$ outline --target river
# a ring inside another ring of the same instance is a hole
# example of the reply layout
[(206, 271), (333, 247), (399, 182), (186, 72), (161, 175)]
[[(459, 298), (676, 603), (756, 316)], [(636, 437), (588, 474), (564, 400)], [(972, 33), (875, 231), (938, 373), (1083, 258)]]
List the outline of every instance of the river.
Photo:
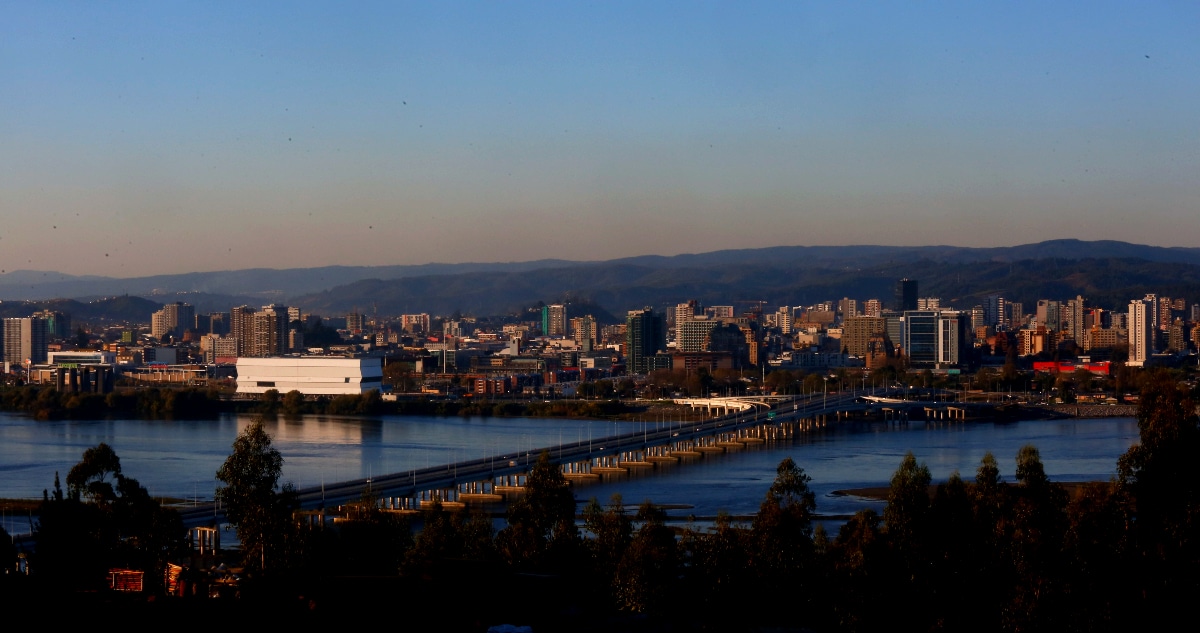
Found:
[[(912, 424), (898, 427), (879, 423), (847, 423), (801, 436), (794, 441), (714, 455), (637, 474), (576, 487), (576, 496), (582, 501), (595, 497), (604, 502), (619, 492), (628, 506), (646, 500), (683, 507), (674, 515), (712, 516), (723, 510), (735, 515), (753, 514), (774, 477), (774, 469), (783, 458), (791, 456), (811, 478), (820, 514), (843, 514), (882, 504), (830, 494), (839, 489), (885, 485), (907, 451), (928, 465), (935, 482), (945, 481), (955, 469), (970, 480), (985, 451), (995, 454), (1006, 480), (1013, 481), (1017, 451), (1026, 443), (1038, 446), (1048, 475), (1056, 481), (1103, 480), (1115, 475), (1117, 458), (1138, 440), (1136, 422), (1131, 418), (1098, 419)], [(291, 420), (280, 417), (265, 423), (285, 461), (283, 479), (304, 487), (499, 454), (511, 454), (550, 445), (641, 429), (643, 423), (531, 418), (453, 418), (394, 416), (375, 418), (307, 416)], [(239, 431), (252, 421), (252, 416), (224, 415), (211, 420), (161, 421), (130, 419), (40, 422), (18, 414), (0, 413), (0, 497), (40, 498), (43, 490), (52, 487), (56, 470), (63, 480), (86, 448), (106, 441), (120, 457), (124, 473), (139, 480), (153, 495), (203, 501), (212, 499), (216, 474)], [(13, 525), (9, 516), (4, 526), (25, 533), (28, 525)]]

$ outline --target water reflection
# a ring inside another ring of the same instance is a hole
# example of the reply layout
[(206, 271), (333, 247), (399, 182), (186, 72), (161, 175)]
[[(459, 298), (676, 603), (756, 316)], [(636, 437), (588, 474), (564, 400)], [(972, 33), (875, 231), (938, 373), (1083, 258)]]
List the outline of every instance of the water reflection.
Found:
[[(645, 500), (690, 506), (689, 512), (706, 517), (722, 510), (741, 515), (755, 511), (781, 459), (790, 455), (812, 478), (820, 512), (837, 514), (862, 508), (862, 501), (830, 495), (836, 489), (885, 485), (907, 450), (929, 466), (935, 482), (944, 481), (955, 469), (970, 480), (985, 451), (994, 452), (1007, 480), (1013, 481), (1016, 453), (1024, 443), (1037, 444), (1050, 477), (1063, 481), (1105, 479), (1115, 474), (1116, 460), (1137, 438), (1136, 422), (1128, 418), (1097, 420), (1036, 421), (1007, 424), (984, 423), (893, 426), (882, 424), (849, 424), (797, 438), (794, 442), (740, 450), (577, 488), (577, 497), (605, 500), (618, 491), (630, 506)], [(522, 460), (539, 447), (603, 437), (619, 431), (650, 430), (671, 422), (629, 423), (561, 419), (400, 417), (358, 418), (313, 415), (290, 420), (281, 416), (265, 422), (285, 460), (284, 479), (302, 487), (409, 470), (491, 455)], [(216, 485), (214, 474), (228, 454), (236, 436), (254, 416), (226, 416), (202, 421), (161, 421), (129, 420), (37, 422), (21, 416), (0, 413), (0, 497), (37, 497), (52, 484), (56, 470), (63, 478), (85, 449), (104, 441), (114, 447), (127, 474), (140, 480), (155, 496), (210, 500)]]

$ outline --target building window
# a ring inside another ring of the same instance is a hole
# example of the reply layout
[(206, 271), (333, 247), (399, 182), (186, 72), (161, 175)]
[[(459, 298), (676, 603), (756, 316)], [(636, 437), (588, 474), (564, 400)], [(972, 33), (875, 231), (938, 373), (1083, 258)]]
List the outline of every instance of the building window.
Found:
[(274, 381), (258, 381), (257, 384), (258, 387), (268, 387), (273, 388), (276, 386)]

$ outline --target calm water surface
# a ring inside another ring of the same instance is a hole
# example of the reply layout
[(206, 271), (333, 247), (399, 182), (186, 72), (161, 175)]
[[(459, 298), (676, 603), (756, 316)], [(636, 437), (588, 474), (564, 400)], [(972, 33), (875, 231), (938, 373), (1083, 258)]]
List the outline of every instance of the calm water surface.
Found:
[[(858, 423), (803, 436), (794, 442), (732, 452), (578, 487), (576, 497), (605, 501), (618, 492), (630, 506), (649, 498), (657, 503), (691, 506), (682, 513), (710, 517), (722, 509), (736, 515), (754, 512), (774, 477), (774, 469), (782, 458), (791, 456), (811, 477), (820, 513), (851, 513), (865, 506), (881, 508), (881, 504), (829, 494), (838, 489), (885, 485), (908, 450), (929, 466), (935, 482), (944, 481), (956, 469), (969, 480), (986, 451), (994, 452), (1007, 481), (1013, 480), (1017, 450), (1028, 442), (1038, 447), (1049, 476), (1058, 481), (1104, 480), (1115, 474), (1117, 458), (1137, 440), (1136, 422), (1130, 418), (924, 425), (917, 422), (905, 427)], [(285, 460), (284, 479), (303, 487), (493, 455), (506, 455), (566, 442), (596, 438), (642, 428), (642, 424), (557, 419), (395, 417), (359, 418), (307, 416), (290, 421), (281, 417), (265, 424)], [(23, 416), (0, 413), (0, 497), (37, 497), (52, 486), (56, 470), (63, 479), (87, 448), (106, 441), (120, 456), (124, 473), (137, 479), (155, 495), (204, 500), (213, 498), (216, 471), (230, 452), (233, 440), (253, 417), (230, 415), (203, 421), (104, 420), (38, 422)]]

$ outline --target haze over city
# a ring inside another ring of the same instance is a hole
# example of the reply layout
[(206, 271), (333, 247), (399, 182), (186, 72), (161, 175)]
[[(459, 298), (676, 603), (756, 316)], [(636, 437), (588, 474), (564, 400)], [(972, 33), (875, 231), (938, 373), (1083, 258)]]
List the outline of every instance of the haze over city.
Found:
[(806, 3), (494, 4), (358, 3), (352, 6), (297, 2), (201, 5), (8, 3), (0, 30), (0, 138), (0, 268), (119, 276), (244, 268), (608, 258), (780, 245), (860, 244), (1002, 246), (1065, 237), (1177, 246), (1200, 246), (1196, 217), (1200, 51), (1193, 35), (1200, 8), (1190, 4), (824, 5)]

